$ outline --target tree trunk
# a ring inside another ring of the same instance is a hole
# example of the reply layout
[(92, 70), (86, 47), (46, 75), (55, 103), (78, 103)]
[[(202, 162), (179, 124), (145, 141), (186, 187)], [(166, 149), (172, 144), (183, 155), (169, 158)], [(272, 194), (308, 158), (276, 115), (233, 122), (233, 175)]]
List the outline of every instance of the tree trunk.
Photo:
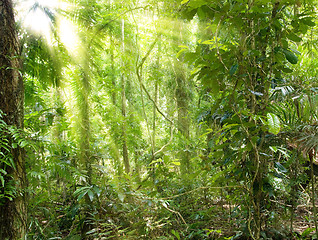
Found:
[[(122, 74), (121, 84), (122, 90), (122, 113), (123, 119), (122, 128), (123, 154), (123, 160), (125, 168), (125, 172), (128, 174), (130, 171), (130, 166), (128, 154), (127, 141), (126, 113), (126, 97), (125, 93), (126, 83), (126, 79), (124, 74), (124, 70), (122, 69), (123, 73)], [(125, 46), (124, 42), (125, 38), (124, 31), (124, 20), (122, 20), (122, 50), (123, 54), (125, 50)], [(122, 59), (122, 67), (124, 66), (124, 59)]]
[[(175, 74), (176, 86), (175, 95), (177, 103), (177, 112), (178, 116), (177, 127), (183, 138), (182, 140), (186, 145), (189, 139), (189, 134), (190, 122), (188, 116), (188, 104), (189, 98), (188, 87), (186, 83), (187, 79), (186, 80), (185, 68), (184, 63), (176, 58), (175, 57), (174, 64), (174, 70)], [(183, 175), (189, 172), (190, 168), (190, 156), (187, 151), (187, 146), (185, 146), (180, 155), (181, 163), (181, 174)], [(175, 41), (174, 45), (176, 50), (179, 50), (178, 46), (182, 43), (182, 22), (175, 22), (175, 34), (179, 37)]]
[(113, 88), (111, 92), (112, 98), (112, 102), (115, 107), (117, 102), (116, 91), (116, 85), (115, 68), (114, 51), (114, 42), (112, 34), (110, 37), (110, 48), (111, 66), (111, 74), (112, 88)]
[[(86, 176), (87, 176), (85, 184), (86, 186), (90, 186), (93, 184), (92, 155), (90, 151), (91, 139), (90, 114), (91, 114), (89, 97), (91, 92), (90, 77), (90, 60), (88, 53), (83, 58), (83, 62), (79, 65), (80, 71), (79, 79), (77, 79), (77, 88), (78, 86), (77, 99), (78, 109), (79, 133), (78, 139), (79, 145), (79, 163), (80, 163), (78, 167), (84, 169), (86, 172)], [(91, 239), (85, 234), (94, 227), (91, 223), (90, 225), (91, 209), (92, 202), (86, 193), (85, 198), (85, 205), (86, 205), (83, 209), (83, 214), (85, 218), (81, 229), (82, 239)]]
[(80, 78), (78, 81), (78, 89), (79, 89), (77, 97), (79, 112), (79, 122), (80, 120), (79, 131), (80, 135), (79, 136), (80, 158), (80, 162), (83, 166), (87, 173), (87, 177), (86, 182), (88, 185), (92, 185), (92, 160), (90, 152), (90, 140), (91, 136), (90, 123), (90, 106), (89, 99), (91, 87), (90, 85), (89, 66), (89, 56), (85, 56), (85, 59), (81, 68), (81, 73)]
[[(24, 115), (23, 111), (24, 99), (24, 91), (22, 78), (18, 71), (20, 67), (18, 44), (14, 17), (12, 1), (10, 0), (0, 0), (0, 86), (0, 108), (5, 115), (3, 120), (9, 125), (14, 125), (19, 129), (23, 129), (23, 119)], [(0, 239), (8, 239), (12, 240), (19, 239), (24, 239), (26, 232), (26, 220), (27, 216), (26, 203), (26, 196), (24, 190), (26, 186), (25, 164), (24, 153), (23, 149), (18, 147), (10, 149), (12, 155), (15, 168), (6, 168), (7, 176), (12, 176), (15, 181), (16, 192), (13, 200), (9, 200), (8, 198), (1, 199), (0, 212)], [(0, 189), (1, 194), (3, 193), (5, 187)], [(3, 164), (0, 162), (0, 168), (3, 168)]]
[[(189, 127), (190, 125), (188, 115), (188, 102), (189, 98), (186, 89), (186, 85), (185, 83), (186, 79), (185, 75), (182, 71), (183, 67), (178, 65), (183, 63), (177, 62), (175, 63), (176, 75), (176, 80), (177, 84), (176, 91), (177, 108), (178, 116), (178, 125), (177, 123), (178, 130), (184, 138), (183, 141), (186, 145), (188, 143), (186, 143), (189, 139)], [(187, 146), (184, 146), (184, 148), (180, 156), (181, 158), (181, 173), (184, 174), (188, 172), (190, 168), (190, 158), (189, 153), (185, 150), (187, 150)]]
[[(156, 175), (156, 165), (154, 162), (156, 159), (155, 153), (156, 149), (156, 111), (157, 111), (154, 104), (153, 109), (153, 116), (152, 133), (152, 155), (151, 162), (153, 162), (151, 165), (151, 173), (153, 182), (155, 185)], [(158, 102), (158, 82), (156, 79), (155, 84), (155, 88), (154, 99), (156, 106)]]

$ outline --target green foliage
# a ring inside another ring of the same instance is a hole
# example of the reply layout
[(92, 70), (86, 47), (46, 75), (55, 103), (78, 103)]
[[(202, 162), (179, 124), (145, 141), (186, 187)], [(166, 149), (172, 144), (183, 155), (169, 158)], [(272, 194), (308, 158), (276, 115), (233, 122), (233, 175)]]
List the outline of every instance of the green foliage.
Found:
[[(0, 122), (1, 138), (0, 179), (1, 197), (12, 198), (18, 193), (7, 169), (13, 168), (11, 148), (26, 147), (29, 202), (29, 239), (244, 239), (255, 238), (290, 239), (294, 234), (281, 227), (293, 220), (293, 212), (297, 202), (305, 203), (299, 184), (306, 182), (306, 160), (300, 156), (317, 148), (317, 107), (316, 61), (314, 45), (316, 32), (314, 8), (310, 1), (210, 1), (203, 0), (177, 1), (111, 2), (79, 0), (66, 10), (54, 11), (56, 19), (63, 13), (64, 20), (76, 25), (79, 41), (76, 51), (67, 48), (62, 41), (56, 21), (52, 22), (52, 46), (42, 39), (21, 33), (25, 39), (23, 50), (25, 86), (25, 128), (30, 140), (26, 140), (25, 134)], [(123, 173), (123, 145), (126, 140), (131, 173)], [(182, 171), (186, 157), (189, 163), (189, 172)], [(311, 233), (311, 228), (301, 233), (307, 238)], [(124, 103), (126, 107), (125, 117), (122, 108)], [(121, 85), (123, 78), (127, 81), (125, 86)], [(126, 24), (122, 30), (122, 18)], [(188, 129), (187, 135), (180, 129)]]
[(95, 196), (93, 195), (96, 195), (96, 197), (99, 197), (101, 193), (101, 190), (96, 186), (85, 186), (87, 187), (82, 187), (78, 189), (74, 192), (74, 196), (77, 197), (77, 201), (80, 201), (86, 194), (89, 197), (90, 201), (93, 201)]
[(292, 52), (289, 50), (283, 49), (283, 53), (284, 53), (287, 60), (292, 64), (296, 64), (298, 63), (298, 59), (296, 55)]
[(18, 192), (16, 185), (16, 181), (13, 177), (16, 170), (16, 168), (13, 157), (13, 153), (14, 149), (19, 148), (24, 148), (29, 145), (30, 142), (27, 139), (25, 133), (21, 129), (17, 129), (16, 127), (8, 125), (6, 123), (4, 120), (4, 113), (0, 110), (0, 154), (0, 204), (3, 204), (4, 200), (8, 199), (11, 201), (17, 196)]
[(269, 128), (269, 132), (274, 134), (278, 134), (280, 130), (280, 122), (279, 117), (272, 113), (267, 113), (267, 119)]

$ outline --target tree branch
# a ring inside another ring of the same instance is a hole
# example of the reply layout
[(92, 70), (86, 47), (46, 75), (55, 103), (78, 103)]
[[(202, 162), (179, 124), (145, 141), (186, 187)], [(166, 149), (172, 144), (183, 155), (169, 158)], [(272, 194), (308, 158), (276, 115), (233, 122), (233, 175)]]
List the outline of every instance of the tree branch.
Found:
[(143, 65), (149, 56), (151, 52), (155, 46), (158, 40), (160, 39), (161, 35), (162, 34), (158, 34), (156, 38), (149, 48), (149, 49), (146, 54), (142, 59), (139, 65), (137, 65), (136, 70), (137, 77), (141, 86), (141, 87), (145, 92), (149, 100), (152, 102), (159, 114), (163, 116), (165, 120), (166, 120), (172, 124), (173, 124), (173, 121), (168, 118), (159, 108), (156, 103), (152, 98), (144, 85), (142, 81), (142, 69)]

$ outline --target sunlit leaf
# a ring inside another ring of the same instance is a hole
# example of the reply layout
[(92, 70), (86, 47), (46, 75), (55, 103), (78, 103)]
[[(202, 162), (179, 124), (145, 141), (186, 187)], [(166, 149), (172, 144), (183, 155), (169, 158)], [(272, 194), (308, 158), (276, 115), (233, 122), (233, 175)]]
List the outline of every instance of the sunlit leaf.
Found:
[(94, 197), (94, 193), (89, 189), (87, 192), (87, 193), (89, 197), (90, 201), (93, 201)]
[(148, 165), (151, 165), (162, 162), (162, 159), (158, 159), (153, 161)]
[(176, 55), (177, 58), (179, 58), (182, 53), (188, 50), (188, 49), (183, 48), (183, 49), (180, 50)]
[(278, 149), (276, 146), (270, 146), (269, 148), (274, 152), (276, 153)]
[(314, 228), (310, 228), (310, 227), (306, 229), (301, 235), (301, 237), (306, 237), (312, 232), (316, 230)]
[(189, 1), (188, 5), (191, 7), (196, 8), (198, 8), (202, 6), (207, 4), (207, 2), (203, 0), (193, 0)]
[(268, 121), (269, 132), (274, 134), (278, 134), (280, 130), (280, 121), (277, 115), (276, 115), (272, 113), (267, 113), (267, 123)]
[(278, 172), (285, 173), (288, 171), (280, 162), (275, 162), (275, 167), (280, 171)]
[(208, 45), (215, 44), (215, 41), (213, 40), (205, 40), (207, 41), (203, 41), (202, 44)]
[(124, 194), (119, 192), (118, 195), (119, 200), (122, 202), (124, 201), (125, 197), (125, 195)]
[(87, 192), (88, 191), (86, 191), (82, 192), (82, 193), (78, 195), (77, 201), (80, 201), (84, 196)]

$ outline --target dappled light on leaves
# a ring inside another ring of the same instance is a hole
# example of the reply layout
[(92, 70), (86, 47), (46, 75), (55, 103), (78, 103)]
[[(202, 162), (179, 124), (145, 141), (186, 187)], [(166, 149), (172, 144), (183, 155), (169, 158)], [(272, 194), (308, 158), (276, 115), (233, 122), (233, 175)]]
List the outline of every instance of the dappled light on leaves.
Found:
[[(29, 192), (28, 239), (258, 239), (288, 239), (313, 237), (318, 226), (316, 215), (318, 164), (317, 124), (318, 120), (317, 50), (316, 1), (263, 1), (149, 0), (133, 1), (111, 0), (34, 1), (20, 1), (16, 8), (21, 56), (10, 56), (10, 59), (21, 59), (20, 73), (24, 80), (24, 130), (6, 127), (0, 115), (0, 130), (5, 132), (0, 140), (0, 204), (8, 199), (13, 200), (21, 192)], [(29, 184), (27, 188), (20, 189), (11, 184), (7, 169), (12, 167), (10, 151), (20, 147), (26, 150), (26, 174)]]

